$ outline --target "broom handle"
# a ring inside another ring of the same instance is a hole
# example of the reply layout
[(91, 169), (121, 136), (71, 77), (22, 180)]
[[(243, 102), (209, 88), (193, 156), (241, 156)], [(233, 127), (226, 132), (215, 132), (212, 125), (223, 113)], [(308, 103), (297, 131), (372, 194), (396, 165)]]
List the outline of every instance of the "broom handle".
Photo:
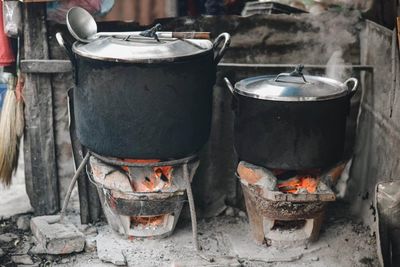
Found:
[(76, 183), (77, 179), (89, 160), (90, 154), (88, 151), (87, 153), (83, 160), (79, 166), (72, 179), (67, 192), (66, 196), (65, 196), (61, 212), (60, 213), (60, 222), (63, 223), (64, 221), (66, 211), (69, 201), (72, 191)]

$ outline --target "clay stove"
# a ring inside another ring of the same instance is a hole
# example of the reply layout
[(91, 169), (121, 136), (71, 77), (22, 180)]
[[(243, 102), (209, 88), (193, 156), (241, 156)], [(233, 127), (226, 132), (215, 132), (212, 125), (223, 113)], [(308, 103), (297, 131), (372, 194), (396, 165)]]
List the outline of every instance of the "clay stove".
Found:
[(196, 156), (171, 161), (149, 160), (118, 159), (105, 157), (92, 153), (88, 171), (89, 178), (97, 187), (104, 213), (108, 223), (115, 232), (129, 239), (142, 238), (161, 238), (172, 235), (186, 198), (187, 183), (192, 180), (199, 163)]
[(328, 202), (335, 201), (336, 197), (330, 187), (336, 182), (344, 168), (344, 164), (340, 164), (329, 170), (324, 172), (316, 170), (297, 172), (277, 170), (270, 170), (242, 161), (238, 165), (237, 172), (243, 191), (252, 234), (256, 242), (260, 244), (265, 244), (269, 246), (284, 247), (305, 245), (318, 239), (319, 234), (325, 211)]

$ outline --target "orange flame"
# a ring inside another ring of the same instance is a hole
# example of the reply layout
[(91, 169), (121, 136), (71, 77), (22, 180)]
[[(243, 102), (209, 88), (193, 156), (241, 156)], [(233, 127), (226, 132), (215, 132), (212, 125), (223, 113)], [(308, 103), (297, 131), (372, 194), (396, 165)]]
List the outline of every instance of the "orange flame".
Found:
[(158, 215), (156, 216), (148, 216), (132, 217), (130, 218), (133, 225), (136, 226), (140, 225), (147, 226), (159, 226), (163, 224), (164, 222), (164, 220), (167, 215)]
[(295, 194), (299, 193), (301, 189), (305, 189), (308, 193), (315, 193), (317, 189), (318, 183), (318, 179), (316, 179), (310, 176), (298, 176), (282, 182), (279, 182), (277, 186), (278, 186), (279, 191), (287, 193)]

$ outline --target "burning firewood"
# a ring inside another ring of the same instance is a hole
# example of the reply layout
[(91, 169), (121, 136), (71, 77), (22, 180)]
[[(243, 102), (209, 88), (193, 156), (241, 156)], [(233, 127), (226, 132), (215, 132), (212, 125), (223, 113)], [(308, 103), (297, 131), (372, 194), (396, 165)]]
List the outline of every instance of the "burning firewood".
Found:
[(282, 192), (295, 194), (300, 193), (304, 191), (307, 193), (315, 193), (317, 189), (318, 183), (318, 179), (316, 179), (310, 176), (297, 176), (295, 177), (285, 181), (279, 181), (277, 185), (278, 189)]

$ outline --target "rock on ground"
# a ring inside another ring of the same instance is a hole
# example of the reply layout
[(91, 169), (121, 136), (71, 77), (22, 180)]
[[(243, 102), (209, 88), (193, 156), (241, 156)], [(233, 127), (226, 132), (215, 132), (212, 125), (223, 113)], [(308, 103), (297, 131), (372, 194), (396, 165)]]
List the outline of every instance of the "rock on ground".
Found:
[(26, 231), (27, 230), (29, 230), (30, 226), (30, 216), (28, 215), (23, 215), (19, 217), (18, 218), (16, 223), (18, 228), (18, 229)]
[(3, 242), (3, 243), (7, 243), (13, 241), (13, 240), (18, 238), (18, 236), (12, 233), (4, 233), (6, 234), (1, 234), (0, 237), (0, 243)]
[(88, 236), (90, 237), (86, 237), (85, 244), (85, 252), (95, 252), (97, 248), (96, 239), (96, 237), (94, 236)]
[(126, 260), (124, 255), (123, 254), (120, 246), (118, 237), (116, 238), (113, 233), (107, 232), (105, 233), (101, 233), (97, 236), (96, 240), (97, 246), (97, 254), (99, 258), (103, 261), (108, 262), (110, 262), (116, 265), (126, 265)]
[(33, 262), (30, 256), (28, 255), (14, 255), (16, 256), (11, 256), (11, 260), (15, 263), (18, 264), (29, 265), (33, 264)]

